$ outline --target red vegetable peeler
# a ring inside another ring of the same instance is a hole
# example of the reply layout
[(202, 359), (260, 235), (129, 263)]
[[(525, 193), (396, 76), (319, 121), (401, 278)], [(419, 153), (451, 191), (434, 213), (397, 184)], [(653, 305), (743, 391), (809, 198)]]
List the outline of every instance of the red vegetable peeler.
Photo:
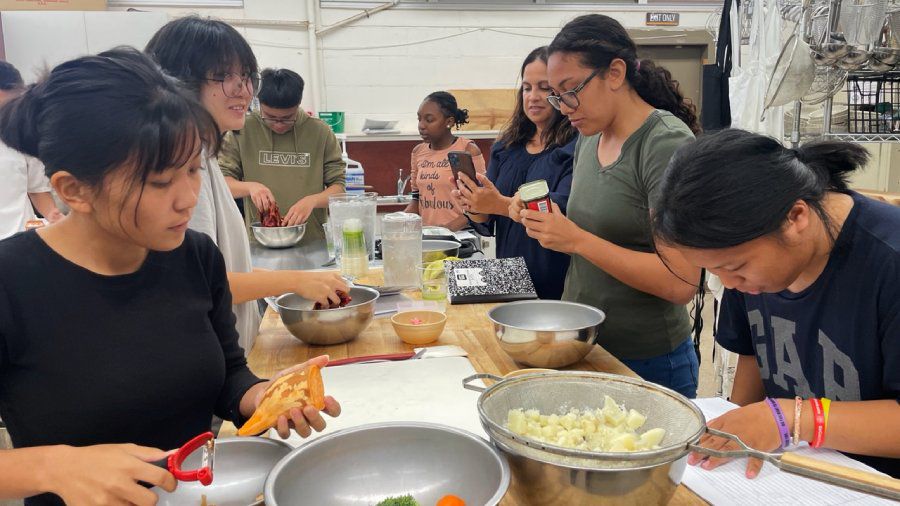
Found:
[[(199, 481), (202, 485), (207, 486), (211, 484), (213, 480), (214, 459), (215, 451), (215, 440), (212, 432), (206, 432), (195, 437), (173, 453), (164, 461), (156, 464), (169, 470), (178, 481)], [(189, 455), (202, 447), (201, 463), (198, 469), (186, 471), (182, 470), (181, 466)]]

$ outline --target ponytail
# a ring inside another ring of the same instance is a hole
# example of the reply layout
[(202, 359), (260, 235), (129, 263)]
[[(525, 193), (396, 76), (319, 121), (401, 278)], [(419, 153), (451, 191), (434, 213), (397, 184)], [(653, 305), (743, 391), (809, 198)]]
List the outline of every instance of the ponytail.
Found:
[(557, 52), (579, 54), (585, 66), (594, 69), (608, 69), (614, 59), (620, 59), (626, 64), (626, 78), (630, 85), (645, 102), (658, 109), (666, 110), (680, 119), (696, 134), (701, 131), (695, 107), (680, 91), (678, 82), (673, 79), (670, 72), (648, 60), (638, 60), (636, 45), (622, 25), (613, 18), (600, 14), (591, 14), (578, 17), (566, 24), (549, 45), (548, 53), (552, 54)]
[(846, 191), (848, 174), (862, 166), (868, 159), (868, 152), (858, 145), (839, 141), (812, 142), (796, 150), (784, 148), (776, 139), (736, 129), (726, 129), (715, 133), (702, 136), (678, 149), (672, 158), (661, 182), (657, 199), (652, 205), (651, 224), (655, 235), (664, 242), (692, 248), (713, 249), (733, 247), (766, 235), (779, 233), (788, 214), (797, 201), (802, 200), (818, 215), (833, 240), (836, 235), (822, 201), (829, 191)]
[(456, 98), (451, 94), (445, 91), (440, 91), (429, 94), (424, 101), (431, 101), (438, 105), (444, 115), (454, 120), (454, 124), (457, 129), (461, 126), (468, 123), (468, 110), (459, 108)]
[(643, 100), (655, 108), (668, 111), (683, 121), (695, 135), (702, 131), (699, 122), (695, 105), (682, 94), (678, 81), (674, 80), (669, 70), (663, 67), (657, 66), (652, 60), (638, 60), (634, 66), (635, 68), (628, 80), (632, 87)]
[(837, 191), (848, 191), (848, 177), (850, 173), (856, 171), (867, 163), (869, 156), (868, 150), (857, 144), (838, 141), (821, 140), (808, 143), (792, 151), (798, 160), (817, 173), (826, 189)]
[(0, 109), (0, 140), (12, 149), (33, 157), (39, 157), (39, 135), (38, 128), (41, 111), (41, 85), (32, 85), (22, 94), (9, 100)]

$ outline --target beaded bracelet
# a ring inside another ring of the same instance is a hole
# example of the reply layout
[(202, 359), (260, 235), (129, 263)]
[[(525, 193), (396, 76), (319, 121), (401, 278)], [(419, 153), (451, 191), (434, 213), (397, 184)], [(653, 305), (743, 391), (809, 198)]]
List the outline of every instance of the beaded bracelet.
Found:
[(799, 445), (801, 441), (800, 434), (800, 428), (802, 415), (802, 411), (803, 399), (797, 395), (795, 398), (794, 425), (793, 439), (792, 442), (794, 446)]
[(784, 415), (777, 401), (774, 399), (768, 397), (764, 400), (768, 405), (775, 419), (779, 432), (781, 440), (781, 448), (785, 448), (789, 446), (791, 441), (790, 432)]

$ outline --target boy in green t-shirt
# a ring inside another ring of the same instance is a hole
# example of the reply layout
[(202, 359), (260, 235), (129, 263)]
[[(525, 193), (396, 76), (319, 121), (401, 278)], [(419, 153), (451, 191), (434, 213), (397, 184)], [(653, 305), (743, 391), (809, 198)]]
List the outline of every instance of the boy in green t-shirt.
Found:
[(308, 222), (302, 244), (325, 238), (321, 225), (326, 219), (325, 209), (330, 195), (344, 192), (346, 163), (342, 160), (339, 144), (331, 129), (321, 120), (309, 116), (299, 108), (305, 83), (297, 73), (284, 69), (266, 69), (262, 72), (259, 95), (260, 111), (251, 114), (242, 130), (226, 134), (218, 160), (232, 195), (236, 198), (244, 198), (245, 219), (248, 224), (259, 221), (259, 213), (276, 202), (282, 214), (284, 227)]

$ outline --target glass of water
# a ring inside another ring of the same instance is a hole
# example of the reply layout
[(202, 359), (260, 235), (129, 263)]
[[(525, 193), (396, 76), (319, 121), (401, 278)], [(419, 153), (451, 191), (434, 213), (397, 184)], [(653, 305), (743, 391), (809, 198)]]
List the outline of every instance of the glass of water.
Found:
[(332, 234), (331, 223), (327, 221), (323, 223), (323, 227), (325, 236), (327, 254), (329, 259), (335, 258), (335, 252), (334, 237)]

